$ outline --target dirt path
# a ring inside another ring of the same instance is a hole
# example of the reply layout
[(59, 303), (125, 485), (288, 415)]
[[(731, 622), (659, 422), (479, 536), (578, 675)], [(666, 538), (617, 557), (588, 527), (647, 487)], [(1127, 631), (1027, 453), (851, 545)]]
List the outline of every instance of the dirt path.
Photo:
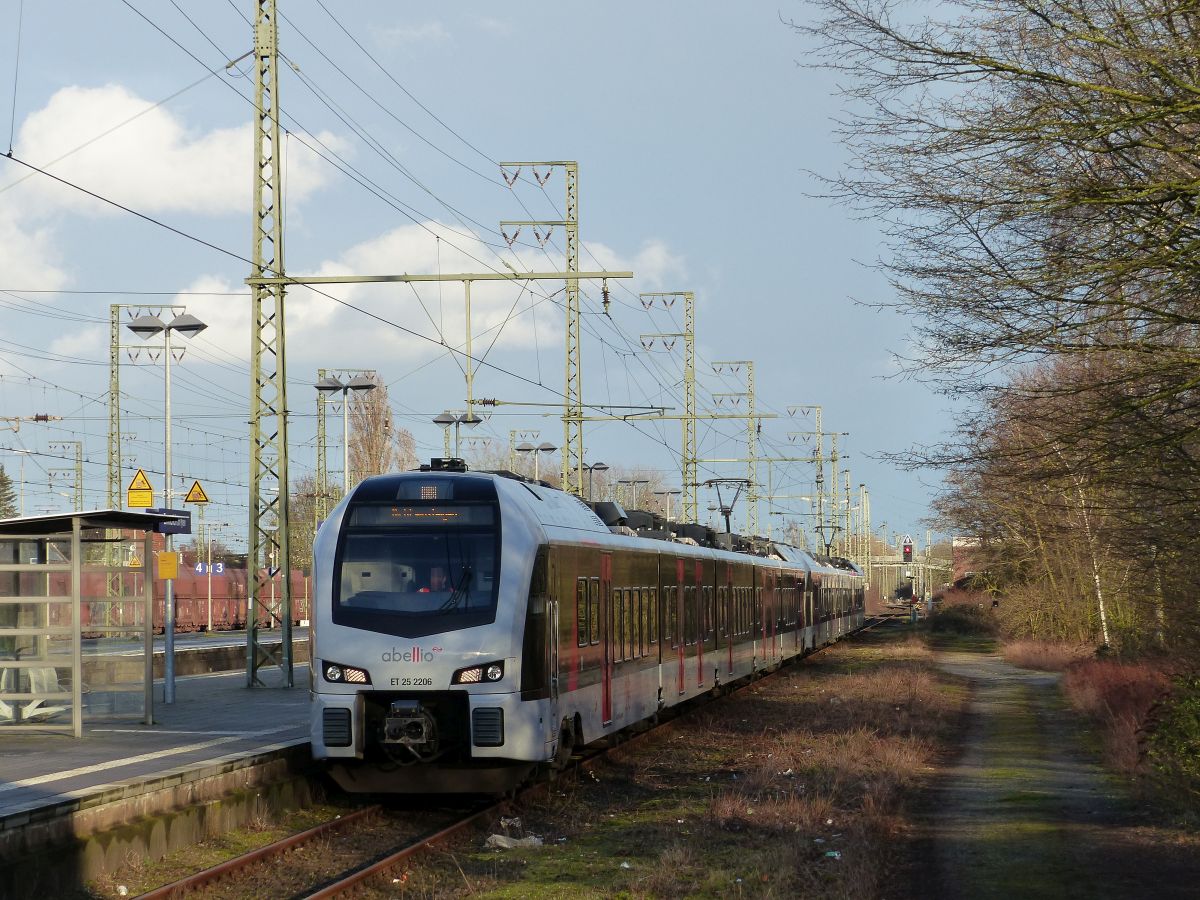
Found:
[(1058, 675), (1015, 668), (995, 655), (942, 651), (938, 660), (943, 669), (971, 680), (972, 699), (961, 759), (940, 774), (925, 822), (927, 854), (923, 864), (924, 895), (948, 900), (994, 898), (1192, 898), (1200, 896), (1200, 865), (1169, 832), (1143, 827), (1117, 780), (1105, 774), (1094, 755), (1087, 752), (1077, 717), (1065, 708), (1057, 689)]

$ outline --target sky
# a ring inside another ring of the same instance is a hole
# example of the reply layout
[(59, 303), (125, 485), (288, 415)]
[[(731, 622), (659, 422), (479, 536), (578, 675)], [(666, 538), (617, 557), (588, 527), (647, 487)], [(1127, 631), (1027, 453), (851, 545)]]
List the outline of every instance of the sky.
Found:
[[(832, 133), (843, 103), (831, 74), (804, 66), (804, 43), (785, 22), (812, 14), (805, 2), (724, 2), (453, 4), (280, 0), (286, 270), (290, 275), (562, 270), (563, 229), (502, 231), (501, 220), (561, 220), (565, 190), (562, 170), (523, 168), (510, 186), (497, 163), (508, 160), (576, 160), (583, 269), (632, 270), (634, 279), (610, 283), (607, 314), (598, 283), (582, 286), (583, 400), (593, 410), (661, 406), (682, 412), (683, 342), (642, 337), (683, 331), (683, 305), (644, 307), (640, 292), (694, 291), (698, 410), (741, 413), (747, 403), (713, 395), (744, 393), (746, 371), (714, 363), (752, 360), (761, 425), (759, 456), (805, 457), (813, 418), (797, 407), (822, 406), (824, 431), (844, 433), (838, 446), (854, 486), (866, 483), (876, 532), (923, 535), (940, 474), (901, 471), (880, 456), (938, 440), (950, 426), (946, 401), (902, 374), (894, 355), (905, 352), (914, 324), (870, 305), (891, 295), (874, 262), (881, 252), (878, 230), (821, 194), (813, 173), (835, 175), (848, 155)], [(250, 0), (65, 0), (57, 5), (9, 0), (0, 11), (0, 138), (10, 156), (0, 160), (0, 417), (56, 416), (46, 422), (0, 422), (0, 465), (22, 482), (26, 514), (71, 509), (76, 441), (83, 447), (85, 507), (106, 506), (110, 308), (119, 303), (123, 317), (161, 305), (181, 307), (209, 325), (171, 365), (174, 491), (200, 480), (211, 500), (205, 514), (231, 544), (244, 539), (249, 471), (249, 367), (253, 70)], [(466, 333), (462, 287), (342, 286), (288, 292), (286, 334), (292, 479), (314, 471), (317, 369), (375, 369), (385, 384), (398, 422), (414, 434), (419, 458), (443, 455), (443, 431), (431, 419), (467, 401), (461, 350)], [(564, 323), (562, 282), (473, 286), (474, 397), (506, 401), (470, 435), (503, 452), (513, 430), (538, 433), (533, 442), (563, 443)], [(163, 364), (123, 329), (120, 370), (124, 485), (142, 467), (159, 489), (163, 470)], [(585, 460), (661, 474), (664, 485), (679, 487), (679, 422), (587, 422)], [(813, 466), (781, 461), (758, 471), (782, 499), (759, 505), (760, 532), (809, 512)], [(745, 420), (711, 420), (696, 427), (702, 460), (745, 457)], [(742, 462), (700, 464), (700, 479), (745, 476)], [(341, 422), (328, 420), (330, 470), (340, 469)], [(716, 494), (700, 491), (701, 518)]]

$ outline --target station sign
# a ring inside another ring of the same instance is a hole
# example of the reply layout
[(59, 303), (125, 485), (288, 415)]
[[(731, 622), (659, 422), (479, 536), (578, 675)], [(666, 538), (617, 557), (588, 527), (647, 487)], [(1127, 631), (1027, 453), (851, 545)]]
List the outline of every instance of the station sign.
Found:
[(127, 488), (127, 508), (147, 508), (153, 505), (153, 489), (144, 471), (140, 467)]
[(224, 562), (217, 562), (210, 564), (199, 562), (194, 565), (194, 571), (196, 575), (215, 574), (223, 574), (225, 569)]
[(156, 508), (147, 510), (147, 512), (168, 515), (174, 517), (158, 524), (154, 529), (155, 533), (166, 534), (191, 534), (191, 511), (183, 509)]

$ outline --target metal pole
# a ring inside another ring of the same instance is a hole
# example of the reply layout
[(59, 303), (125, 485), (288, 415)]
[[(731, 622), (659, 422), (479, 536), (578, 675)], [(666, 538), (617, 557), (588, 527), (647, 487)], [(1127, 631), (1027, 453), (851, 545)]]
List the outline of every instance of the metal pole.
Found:
[(350, 488), (349, 456), (348, 439), (348, 414), (349, 388), (347, 387), (342, 389), (343, 399), (343, 469), (344, 487), (343, 496), (348, 495)]
[(207, 605), (208, 609), (207, 622), (207, 630), (211, 635), (212, 629), (212, 547), (213, 539), (207, 539)]
[[(166, 579), (164, 594), (164, 703), (172, 705), (175, 701), (175, 683), (174, 632), (175, 620), (173, 579)], [(171, 355), (170, 326), (164, 327), (164, 420), (165, 462), (164, 505), (166, 509), (172, 508), (171, 407), (170, 400), (171, 388), (170, 371)], [(164, 537), (164, 553), (173, 553), (173, 535), (167, 533)]]
[(474, 419), (473, 408), (473, 380), (472, 357), (471, 310), (471, 281), (467, 279), (464, 283), (465, 299), (465, 316), (466, 338), (465, 349), (466, 353), (465, 368), (467, 399), (467, 410), (466, 415), (469, 421)]
[[(142, 558), (145, 562), (143, 569), (143, 602), (144, 606), (143, 621), (143, 644), (144, 666), (143, 670), (144, 688), (144, 724), (150, 725), (154, 724), (153, 671), (153, 644), (154, 640), (153, 617), (153, 582), (150, 576), (151, 566), (152, 540), (150, 531), (142, 531)], [(136, 588), (136, 572), (133, 579)], [(122, 565), (124, 570), (125, 564), (123, 560)], [(123, 580), (124, 572), (120, 574)]]

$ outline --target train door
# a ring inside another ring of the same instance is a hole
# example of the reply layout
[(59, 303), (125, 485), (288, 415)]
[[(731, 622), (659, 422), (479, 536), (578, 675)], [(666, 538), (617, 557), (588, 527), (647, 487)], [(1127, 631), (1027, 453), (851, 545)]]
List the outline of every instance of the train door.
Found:
[(553, 558), (550, 562), (550, 588), (548, 602), (549, 655), (550, 691), (553, 708), (552, 720), (557, 721), (557, 704), (559, 696), (560, 676), (560, 662), (559, 653), (560, 643), (557, 563)]
[(611, 723), (613, 718), (612, 699), (612, 681), (615, 661), (617, 633), (614, 629), (616, 611), (614, 607), (612, 595), (612, 554), (604, 551), (601, 555), (600, 597), (601, 627), (603, 633), (601, 678), (602, 682), (602, 719), (604, 724)]
[(813, 601), (813, 577), (810, 573), (806, 573), (803, 585), (803, 598), (805, 630), (809, 637), (806, 649), (815, 646), (815, 633), (816, 625)]
[(712, 592), (705, 590), (703, 575), (703, 562), (695, 559), (693, 568), (694, 586), (691, 593), (693, 632), (691, 636), (695, 642), (696, 650), (696, 676), (698, 689), (704, 685), (704, 643), (708, 636), (707, 631), (711, 621), (710, 605), (707, 601)]
[(691, 636), (687, 633), (688, 619), (684, 607), (687, 592), (685, 586), (685, 563), (683, 559), (676, 559), (676, 584), (673, 592), (672, 603), (676, 626), (674, 632), (677, 660), (677, 690), (679, 695), (686, 693), (685, 665), (686, 645)]
[(733, 563), (727, 563), (726, 567), (725, 584), (722, 591), (718, 592), (720, 626), (718, 630), (727, 643), (727, 650), (728, 674), (733, 675), (735, 662), (734, 658), (735, 632), (732, 604), (732, 598), (734, 593), (733, 584)]

